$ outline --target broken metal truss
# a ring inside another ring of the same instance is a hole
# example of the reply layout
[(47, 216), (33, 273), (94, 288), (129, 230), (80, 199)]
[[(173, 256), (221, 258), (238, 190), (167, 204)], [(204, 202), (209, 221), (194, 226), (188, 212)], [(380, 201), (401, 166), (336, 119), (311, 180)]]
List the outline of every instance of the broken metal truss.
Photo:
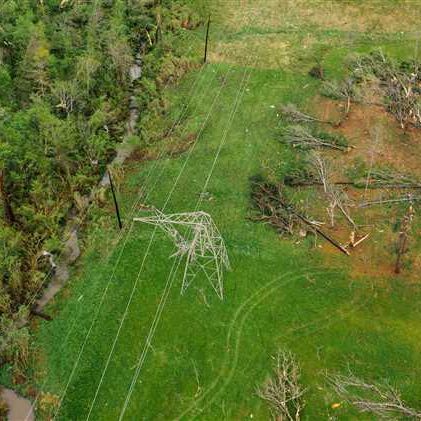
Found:
[(152, 208), (153, 215), (134, 218), (134, 221), (150, 224), (158, 227), (166, 233), (173, 241), (178, 250), (170, 257), (186, 257), (181, 293), (183, 294), (191, 284), (198, 273), (203, 271), (218, 296), (223, 300), (223, 271), (230, 268), (229, 260), (224, 241), (218, 229), (209, 214), (201, 211), (169, 214), (164, 214), (160, 210)]

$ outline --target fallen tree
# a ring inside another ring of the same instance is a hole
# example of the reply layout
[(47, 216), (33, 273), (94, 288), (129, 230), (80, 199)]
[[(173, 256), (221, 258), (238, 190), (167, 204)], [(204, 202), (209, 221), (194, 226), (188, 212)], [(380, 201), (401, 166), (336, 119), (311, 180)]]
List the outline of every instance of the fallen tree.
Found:
[(293, 125), (285, 128), (280, 132), (280, 141), (287, 144), (295, 148), (307, 149), (328, 148), (338, 150), (344, 152), (348, 150), (348, 145), (347, 141), (343, 136), (335, 135), (330, 133), (313, 131), (303, 126), (297, 125)]
[(252, 220), (262, 221), (273, 226), (279, 233), (293, 235), (295, 231), (301, 230), (303, 225), (308, 228), (313, 232), (320, 235), (327, 241), (344, 254), (349, 255), (349, 251), (333, 238), (320, 229), (320, 223), (313, 221), (300, 212), (296, 210), (294, 205), (286, 198), (283, 192), (282, 184), (270, 184), (259, 179), (253, 181), (252, 190), (252, 199), (260, 214), (254, 216)]
[(358, 378), (351, 373), (347, 376), (339, 375), (328, 376), (328, 381), (340, 397), (363, 413), (370, 413), (382, 419), (396, 419), (396, 417), (403, 417), (421, 420), (421, 412), (408, 406), (403, 400), (398, 390), (389, 384), (373, 384), (367, 383), (363, 380)]
[(301, 414), (304, 408), (305, 404), (303, 399), (306, 389), (302, 387), (300, 383), (301, 371), (298, 363), (292, 354), (287, 351), (280, 351), (277, 355), (272, 357), (275, 361), (273, 369), (272, 376), (267, 379), (263, 386), (257, 388), (257, 395), (264, 400), (269, 403), (274, 419), (280, 420), (297, 421), (301, 419)]

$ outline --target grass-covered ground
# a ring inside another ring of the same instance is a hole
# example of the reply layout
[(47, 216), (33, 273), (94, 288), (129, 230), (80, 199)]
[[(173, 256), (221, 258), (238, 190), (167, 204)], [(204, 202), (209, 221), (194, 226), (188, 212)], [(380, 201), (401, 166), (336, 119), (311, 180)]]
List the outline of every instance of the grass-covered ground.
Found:
[[(371, 279), (349, 277), (346, 255), (336, 257), (334, 267), (328, 267), (321, 253), (311, 248), (311, 241), (299, 244), (279, 237), (270, 227), (250, 221), (250, 177), (273, 170), (280, 176), (289, 170), (292, 152), (274, 140), (277, 106), (281, 103), (311, 101), (321, 84), (306, 74), (317, 58), (321, 58), (328, 77), (340, 77), (344, 57), (351, 51), (366, 51), (379, 46), (394, 56), (414, 57), (415, 35), (400, 32), (404, 28), (386, 25), (375, 30), (366, 22), (380, 16), (411, 16), (420, 11), (420, 5), (414, 3), (414, 14), (401, 2), (374, 2), (354, 27), (343, 21), (348, 9), (339, 14), (338, 2), (333, 2), (329, 21), (319, 10), (325, 3), (290, 3), (289, 15), (280, 13), (278, 22), (271, 7), (280, 7), (277, 1), (215, 2), (209, 65), (188, 74), (179, 85), (168, 90), (170, 109), (158, 124), (170, 128), (189, 104), (171, 141), (195, 140), (187, 150), (177, 156), (144, 162), (133, 160), (127, 165), (119, 188), (126, 227), (130, 227), (130, 209), (142, 189), (141, 201), (172, 212), (193, 211), (201, 196), (200, 208), (212, 215), (226, 241), (232, 268), (225, 276), (225, 298), (221, 302), (203, 278), (197, 279), (184, 296), (180, 296), (181, 269), (166, 296), (164, 289), (171, 272), (173, 247), (167, 237), (147, 226), (134, 224), (119, 243), (119, 233), (109, 226), (112, 208), (97, 211), (97, 229), (88, 234), (85, 253), (68, 287), (50, 308), (55, 321), (41, 324), (36, 337), (39, 359), (35, 367), (39, 388), (62, 398), (58, 419), (117, 420), (126, 404), (125, 419), (163, 420), (196, 418), (211, 420), (252, 418), (269, 419), (269, 407), (255, 395), (256, 387), (264, 381), (272, 365), (271, 357), (280, 347), (293, 351), (302, 367), (304, 385), (308, 387), (304, 419), (364, 419), (345, 403), (335, 409), (330, 406), (339, 400), (325, 381), (324, 372), (346, 373), (348, 369), (369, 382), (389, 380), (399, 388), (408, 404), (417, 407), (421, 393), (420, 339), (421, 335), (420, 291), (418, 283), (406, 284), (404, 278), (382, 276)], [(152, 324), (162, 297), (166, 300), (157, 325)], [(126, 398), (135, 373), (140, 373), (128, 402)], [(352, 1), (347, 7), (365, 7), (363, 2)], [(145, 342), (154, 326), (150, 343)], [(357, 18), (349, 11), (352, 23)]]

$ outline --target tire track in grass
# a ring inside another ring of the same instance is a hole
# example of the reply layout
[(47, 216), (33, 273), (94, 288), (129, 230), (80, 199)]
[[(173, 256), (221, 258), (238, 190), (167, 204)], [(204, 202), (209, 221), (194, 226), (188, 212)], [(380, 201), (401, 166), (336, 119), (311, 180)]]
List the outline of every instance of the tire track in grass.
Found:
[[(121, 321), (116, 335), (111, 346), (111, 349), (108, 357), (98, 385), (86, 419), (89, 419), (93, 410), (96, 401), (112, 356), (119, 336), (130, 307), (135, 292), (139, 283), (140, 275), (143, 269), (145, 261), (153, 242), (155, 234), (157, 231), (157, 227), (155, 227), (149, 242), (140, 268), (130, 295)], [(186, 159), (179, 173), (171, 190), (168, 194), (163, 207), (162, 210), (166, 209), (170, 199), (172, 196), (183, 172), (203, 132), (213, 111), (213, 109), (217, 103), (225, 85), (223, 84), (214, 98), (210, 108), (197, 136), (195, 141), (189, 151)], [(233, 68), (232, 65), (225, 75), (225, 79), (226, 81)], [(168, 294), (166, 285), (163, 296)], [(170, 285), (172, 285), (173, 278)], [(166, 299), (165, 297), (164, 306)], [(171, 278), (172, 273), (170, 275)]]
[[(226, 349), (229, 350), (225, 359), (222, 364), (219, 375), (201, 396), (181, 414), (174, 420), (180, 420), (194, 410), (198, 410), (197, 405), (202, 401), (216, 388), (227, 369), (227, 365), (230, 364), (230, 373), (227, 379), (230, 381), (235, 370), (238, 359), (239, 345), (239, 340), (241, 336), (242, 327), (249, 315), (258, 304), (265, 299), (267, 295), (271, 294), (279, 288), (288, 284), (306, 274), (300, 274), (287, 279), (283, 283), (282, 280), (291, 275), (291, 270), (264, 285), (238, 307), (231, 320), (228, 331), (226, 341)], [(234, 358), (231, 363), (230, 351), (234, 348), (230, 347), (231, 338), (237, 331), (237, 333), (234, 351)], [(239, 325), (240, 329), (235, 330), (237, 320), (240, 320)], [(278, 282), (282, 282), (277, 285), (274, 285)]]
[[(350, 310), (343, 313), (338, 319), (337, 314), (339, 311), (329, 315), (320, 318), (304, 325), (300, 326), (296, 328), (291, 328), (288, 333), (280, 336), (280, 338), (287, 338), (287, 336), (296, 331), (308, 328), (309, 326), (316, 325), (314, 330), (307, 332), (300, 336), (300, 338), (307, 336), (313, 335), (315, 333), (325, 329), (337, 321), (341, 320), (358, 310), (362, 306), (366, 303), (368, 299), (361, 302), (358, 306), (354, 306), (354, 302), (348, 306), (350, 307)], [(206, 405), (199, 410), (201, 412), (208, 408), (216, 401), (232, 380), (234, 372), (236, 367), (235, 366), (232, 372), (229, 377), (220, 388), (206, 404)], [(323, 320), (328, 321), (321, 326), (316, 326)], [(274, 292), (277, 288), (274, 288), (270, 293)], [(293, 342), (298, 339), (297, 337)]]
[[(230, 345), (231, 337), (239, 315), (243, 309), (249, 305), (251, 301), (256, 300), (247, 310), (241, 318), (237, 331), (234, 357), (231, 363), (228, 377), (223, 376), (227, 369), (227, 361), (230, 357), (228, 356), (225, 360), (218, 376), (205, 392), (179, 416), (174, 420), (180, 420), (194, 410), (201, 413), (211, 405), (227, 387), (233, 378), (236, 368), (239, 356), (239, 350), (242, 331), (245, 321), (257, 306), (280, 287), (285, 286), (294, 280), (299, 279), (308, 275), (307, 270), (306, 273), (297, 275), (292, 278), (265, 291), (269, 287), (270, 287), (279, 280), (290, 274), (290, 272), (275, 280), (270, 282), (260, 289), (251, 297), (241, 305), (234, 315), (227, 336), (227, 350), (231, 350)], [(314, 330), (307, 332), (305, 336), (310, 335), (327, 327), (333, 322), (343, 319), (352, 313), (356, 311), (368, 301), (368, 298), (362, 301), (359, 305), (355, 306), (355, 301), (350, 302), (348, 311), (342, 311), (341, 317), (335, 317), (339, 311), (329, 315), (320, 318), (304, 325), (289, 329), (288, 333), (280, 336), (280, 338), (285, 338), (290, 334), (299, 330), (305, 329), (311, 326), (316, 325)], [(204, 400), (209, 393), (216, 388), (222, 377), (226, 379), (221, 386), (211, 397), (205, 405), (200, 408), (197, 407), (200, 402)], [(311, 274), (322, 275), (326, 271), (311, 271)], [(322, 320), (329, 321), (322, 326), (318, 326)], [(197, 417), (195, 413), (192, 418)]]

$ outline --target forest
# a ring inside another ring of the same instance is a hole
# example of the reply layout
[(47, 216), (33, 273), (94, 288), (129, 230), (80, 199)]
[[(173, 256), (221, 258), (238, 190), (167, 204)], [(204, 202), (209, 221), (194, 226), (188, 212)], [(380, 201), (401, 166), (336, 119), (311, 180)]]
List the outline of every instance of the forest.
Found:
[[(2, 364), (11, 363), (19, 370), (27, 363), (30, 342), (28, 329), (21, 327), (30, 316), (33, 305), (52, 276), (52, 264), (48, 256), (57, 256), (60, 252), (69, 214), (85, 225), (93, 222), (86, 215), (89, 202), (101, 203), (101, 193), (97, 187), (119, 144), (128, 143), (135, 132), (141, 135), (137, 142), (142, 142), (142, 125), (150, 118), (163, 112), (165, 107), (160, 92), (167, 79), (176, 79), (180, 70), (173, 64), (182, 59), (175, 56), (168, 39), (162, 40), (162, 31), (177, 33), (197, 20), (181, 2), (165, 1), (71, 1), (5, 0), (0, 3), (0, 178), (1, 200), (0, 243), (0, 360)], [(126, 128), (131, 98), (135, 98), (137, 108), (142, 110), (142, 117), (131, 131)], [(129, 71), (137, 56), (141, 58), (142, 79), (133, 81)]]

